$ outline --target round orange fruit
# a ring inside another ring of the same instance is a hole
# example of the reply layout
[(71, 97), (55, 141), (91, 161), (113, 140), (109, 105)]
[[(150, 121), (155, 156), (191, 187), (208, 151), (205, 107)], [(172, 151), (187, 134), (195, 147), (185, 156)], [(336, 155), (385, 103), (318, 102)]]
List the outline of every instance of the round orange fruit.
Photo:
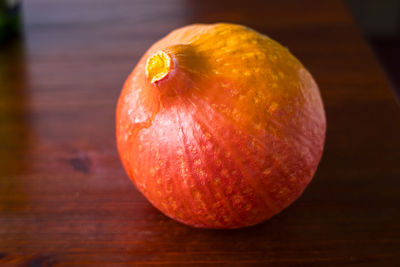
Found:
[(211, 25), (197, 24), (177, 29), (155, 44), (146, 52), (125, 82), (117, 105), (116, 122), (117, 145), (123, 166), (133, 183), (155, 207), (171, 218), (192, 226), (207, 228), (237, 228), (257, 224), (280, 212), (298, 198), (312, 179), (321, 157), (325, 138), (326, 122), (323, 105), (317, 85), (308, 71), (287, 49), (268, 37), (244, 26), (220, 23)]

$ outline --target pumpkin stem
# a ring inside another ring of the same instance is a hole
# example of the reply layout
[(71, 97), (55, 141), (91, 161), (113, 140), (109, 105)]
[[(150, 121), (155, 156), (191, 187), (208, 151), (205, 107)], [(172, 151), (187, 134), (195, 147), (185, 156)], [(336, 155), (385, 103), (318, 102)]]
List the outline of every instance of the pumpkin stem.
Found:
[(147, 79), (158, 91), (161, 95), (172, 96), (181, 95), (187, 92), (190, 92), (190, 89), (194, 87), (193, 78), (194, 77), (193, 73), (198, 73), (202, 70), (207, 69), (204, 65), (204, 60), (202, 56), (198, 54), (192, 46), (188, 44), (179, 44), (166, 47), (163, 49), (150, 55), (146, 62), (145, 70)]
[(165, 52), (161, 51), (159, 51), (149, 57), (146, 63), (146, 67), (145, 68), (147, 77), (150, 82), (151, 83), (155, 83), (162, 80), (163, 79), (169, 74), (173, 67), (173, 61), (170, 55)]

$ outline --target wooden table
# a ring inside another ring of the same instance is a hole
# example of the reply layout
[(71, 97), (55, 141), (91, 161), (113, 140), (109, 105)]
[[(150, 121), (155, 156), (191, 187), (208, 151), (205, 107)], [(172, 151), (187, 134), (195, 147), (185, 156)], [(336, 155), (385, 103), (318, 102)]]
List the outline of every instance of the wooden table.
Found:
[[(218, 265), (330, 266), (344, 264), (368, 266), (400, 266), (400, 110), (381, 70), (345, 6), (338, 0), (314, 1), (219, 1), (213, 0), (107, 1), (103, 0), (71, 1), (30, 0), (24, 2), (25, 39), (0, 48), (0, 264), (31, 266), (105, 266), (161, 264), (194, 266), (204, 264)], [(245, 229), (225, 231), (193, 229), (169, 219), (153, 208), (133, 186), (121, 167), (114, 139), (114, 110), (122, 83), (147, 47), (174, 28), (195, 22), (214, 22), (218, 21), (234, 22), (248, 25), (276, 39), (288, 47), (308, 67), (320, 86), (327, 113), (328, 129), (324, 156), (314, 180), (301, 198), (282, 213), (259, 225)]]

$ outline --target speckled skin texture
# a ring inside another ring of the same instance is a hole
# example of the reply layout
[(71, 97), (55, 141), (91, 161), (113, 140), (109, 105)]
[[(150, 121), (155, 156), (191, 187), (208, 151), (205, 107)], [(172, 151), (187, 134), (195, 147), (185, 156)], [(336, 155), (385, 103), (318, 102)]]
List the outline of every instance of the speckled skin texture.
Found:
[[(209, 228), (237, 228), (257, 224), (280, 212), (300, 196), (313, 177), (322, 154), (325, 136), (326, 123), (323, 105), (317, 85), (307, 70), (287, 49), (271, 39), (243, 26), (229, 24), (197, 25), (188, 26), (174, 31), (153, 45), (144, 55), (126, 81), (119, 99), (116, 116), (117, 144), (124, 168), (135, 185), (151, 203), (169, 217), (191, 226)], [(173, 67), (163, 79), (152, 83), (146, 77), (146, 60), (157, 51), (166, 52), (174, 61)]]

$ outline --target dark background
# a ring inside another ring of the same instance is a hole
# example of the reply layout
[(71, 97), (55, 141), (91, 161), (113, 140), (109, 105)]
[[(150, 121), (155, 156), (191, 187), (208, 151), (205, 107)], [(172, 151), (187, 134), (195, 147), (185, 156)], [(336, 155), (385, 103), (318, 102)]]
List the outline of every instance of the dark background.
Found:
[(400, 95), (400, 0), (385, 0), (381, 1), (375, 0), (347, 0), (346, 2), (359, 26), (372, 48), (386, 73), (396, 94), (398, 100)]

